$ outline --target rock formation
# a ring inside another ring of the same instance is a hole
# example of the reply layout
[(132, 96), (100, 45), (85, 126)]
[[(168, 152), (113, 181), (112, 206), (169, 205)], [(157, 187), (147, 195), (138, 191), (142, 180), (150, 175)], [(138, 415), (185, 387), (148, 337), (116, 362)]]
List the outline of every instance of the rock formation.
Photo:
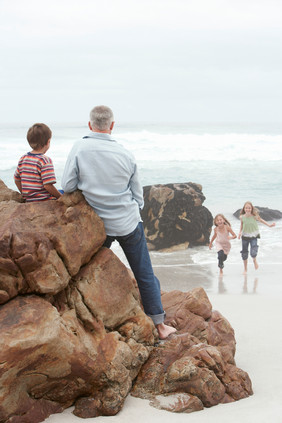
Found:
[(187, 412), (195, 411), (221, 403), (228, 403), (249, 396), (252, 392), (251, 382), (246, 372), (237, 368), (234, 361), (235, 349), (235, 343), (234, 332), (228, 321), (217, 311), (212, 311), (212, 307), (202, 287), (187, 293), (176, 291), (163, 294), (162, 301), (167, 314), (167, 323), (174, 326), (178, 329), (178, 335), (172, 338), (153, 350), (148, 360), (141, 369), (134, 386), (132, 394), (139, 397), (151, 399), (154, 406), (176, 412), (182, 411)]
[(19, 202), (24, 202), (24, 201), (20, 193), (15, 191), (8, 188), (0, 178), (0, 202), (5, 201), (9, 201), (13, 200)]
[(176, 292), (162, 294), (162, 298), (167, 314), (167, 323), (177, 327), (178, 333), (166, 342), (158, 343), (157, 333), (151, 320), (143, 312), (136, 283), (131, 273), (114, 254), (111, 250), (102, 247), (105, 237), (103, 222), (86, 203), (81, 193), (78, 191), (69, 195), (65, 194), (58, 200), (28, 204), (6, 199), (0, 203), (0, 417), (0, 423), (40, 423), (51, 414), (61, 412), (70, 405), (75, 405), (74, 413), (82, 418), (103, 415), (114, 415), (122, 408), (124, 401), (134, 385), (133, 394), (143, 398), (149, 398), (156, 407), (178, 412), (189, 412), (219, 403), (237, 400), (252, 394), (251, 382), (247, 374), (234, 365), (235, 341), (233, 329), (224, 317), (214, 311), (203, 289), (199, 288), (187, 293)]
[(89, 261), (102, 245), (105, 239), (104, 227), (102, 221), (93, 213), (91, 208), (86, 204), (81, 194), (77, 192), (71, 196), (65, 196), (59, 201), (28, 203), (21, 204), (13, 201), (0, 203), (0, 214), (1, 218), (0, 227), (0, 248), (1, 254), (0, 259), (1, 281), (0, 303), (19, 294), (33, 293), (44, 294), (56, 294), (67, 286), (71, 277), (78, 273), (79, 269)]
[(144, 187), (144, 200), (145, 204), (141, 214), (143, 220), (144, 228), (149, 249), (154, 250), (163, 250), (182, 249), (191, 246), (208, 244), (213, 221), (212, 216), (208, 209), (202, 205), (205, 199), (201, 185), (191, 183), (158, 185), (148, 186)]
[[(270, 209), (266, 207), (255, 206), (255, 207), (258, 211), (261, 218), (266, 221), (271, 221), (282, 218), (282, 212), (277, 210)], [(239, 219), (241, 209), (238, 209), (237, 211), (233, 213), (234, 216)]]

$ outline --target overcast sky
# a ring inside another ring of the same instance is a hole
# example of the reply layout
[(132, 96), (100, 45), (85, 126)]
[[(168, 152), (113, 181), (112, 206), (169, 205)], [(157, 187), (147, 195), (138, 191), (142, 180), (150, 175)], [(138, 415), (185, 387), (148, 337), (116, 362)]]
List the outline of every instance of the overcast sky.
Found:
[(282, 90), (282, 0), (71, 0), (0, 0), (0, 79), (1, 99), (0, 122), (83, 122), (88, 120), (89, 109), (98, 104), (106, 104), (113, 108), (117, 120), (125, 122), (281, 122)]

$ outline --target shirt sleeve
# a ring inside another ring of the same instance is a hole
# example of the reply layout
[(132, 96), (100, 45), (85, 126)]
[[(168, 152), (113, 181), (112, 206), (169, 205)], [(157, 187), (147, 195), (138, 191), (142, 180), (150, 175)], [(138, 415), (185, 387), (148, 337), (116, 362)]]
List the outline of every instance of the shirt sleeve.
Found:
[(56, 183), (56, 179), (53, 165), (52, 161), (49, 157), (48, 160), (42, 165), (41, 172), (41, 177), (43, 184), (43, 185), (50, 184), (54, 184)]
[(140, 182), (137, 166), (136, 163), (134, 167), (134, 172), (131, 178), (130, 182), (130, 186), (133, 198), (134, 199), (135, 199), (138, 204), (140, 209), (141, 209), (144, 207), (143, 188)]
[(76, 147), (74, 146), (69, 154), (69, 155), (66, 162), (61, 182), (62, 188), (66, 193), (68, 192), (72, 192), (76, 190), (78, 185), (78, 167), (76, 155)]
[(18, 166), (14, 174), (14, 180), (17, 181), (21, 181), (19, 170), (19, 168)]

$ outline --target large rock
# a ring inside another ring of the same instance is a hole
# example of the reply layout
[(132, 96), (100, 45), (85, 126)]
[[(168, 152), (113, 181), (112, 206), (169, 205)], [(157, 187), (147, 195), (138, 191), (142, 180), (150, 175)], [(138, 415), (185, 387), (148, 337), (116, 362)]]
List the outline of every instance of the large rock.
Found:
[(24, 200), (22, 196), (19, 192), (9, 189), (1, 179), (0, 182), (0, 202), (5, 201), (11, 201), (11, 200), (22, 203)]
[[(85, 327), (79, 318), (83, 313), (76, 314), (76, 309), (66, 308), (61, 312), (47, 301), (37, 296), (19, 296), (0, 308), (0, 356), (1, 364), (0, 381), (1, 385), (0, 400), (0, 422), (30, 423), (41, 422), (49, 415), (63, 410), (82, 397), (95, 399), (95, 415), (113, 415), (119, 411), (132, 386), (132, 381), (136, 376), (142, 365), (148, 358), (150, 349), (144, 345), (133, 339), (125, 340), (118, 331), (107, 332), (102, 321), (92, 315), (92, 319), (88, 319)], [(150, 321), (138, 306), (134, 314), (129, 313), (128, 317), (150, 328), (149, 338), (153, 337), (153, 329)], [(78, 415), (85, 416), (85, 411), (80, 403)], [(146, 338), (145, 329), (142, 334)]]
[(158, 344), (157, 332), (151, 319), (144, 314), (137, 285), (130, 270), (108, 249), (102, 247), (105, 237), (105, 233), (102, 221), (86, 203), (81, 193), (78, 191), (69, 195), (64, 195), (58, 200), (29, 204), (6, 200), (0, 203), (0, 386), (0, 423), (40, 423), (51, 414), (61, 412), (70, 405), (75, 405), (74, 414), (85, 418), (103, 415), (113, 415), (119, 412), (136, 379), (134, 395), (150, 398), (154, 406), (177, 412), (190, 412), (221, 402), (237, 400), (251, 394), (251, 385), (247, 374), (234, 366), (235, 342), (233, 329), (220, 313), (214, 311), (203, 289), (197, 289), (187, 293), (177, 291), (162, 294), (163, 303), (167, 313), (167, 323), (177, 327), (178, 333), (166, 342)]
[(186, 412), (196, 411), (204, 407), (209, 407), (221, 403), (231, 402), (252, 395), (252, 385), (247, 373), (236, 367), (234, 359), (235, 349), (235, 341), (234, 332), (228, 321), (218, 312), (212, 311), (212, 307), (203, 289), (199, 288), (189, 293), (174, 292), (163, 294), (162, 300), (167, 313), (167, 323), (172, 324), (178, 329), (178, 335), (165, 342), (159, 347), (154, 349), (148, 360), (142, 368), (133, 389), (132, 395), (151, 400), (151, 405), (171, 411), (179, 412), (179, 408)]
[(120, 410), (142, 365), (148, 358), (150, 352), (158, 337), (152, 320), (143, 313), (138, 289), (132, 274), (110, 250), (102, 247), (106, 236), (103, 223), (85, 201), (81, 193), (77, 192), (63, 196), (58, 200), (30, 204), (7, 201), (0, 203), (0, 294), (1, 301), (0, 312), (0, 387), (0, 422), (34, 423), (43, 421), (48, 415), (61, 411), (78, 401), (75, 413), (80, 416), (113, 415)]
[(1, 273), (0, 288), (0, 304), (19, 294), (33, 293), (44, 294), (56, 294), (68, 285), (70, 278), (76, 274), (84, 264), (88, 263), (93, 255), (102, 245), (106, 237), (102, 220), (94, 213), (92, 209), (85, 201), (81, 193), (77, 191), (71, 195), (62, 196), (59, 200), (32, 203), (0, 202), (0, 269)]
[(145, 204), (141, 214), (143, 221), (145, 233), (149, 249), (154, 250), (168, 250), (188, 248), (188, 246), (205, 245), (209, 242), (209, 238), (213, 222), (212, 216), (208, 209), (202, 205), (205, 199), (200, 185), (192, 183), (184, 183), (180, 184), (173, 184), (146, 186), (144, 188), (144, 200)]

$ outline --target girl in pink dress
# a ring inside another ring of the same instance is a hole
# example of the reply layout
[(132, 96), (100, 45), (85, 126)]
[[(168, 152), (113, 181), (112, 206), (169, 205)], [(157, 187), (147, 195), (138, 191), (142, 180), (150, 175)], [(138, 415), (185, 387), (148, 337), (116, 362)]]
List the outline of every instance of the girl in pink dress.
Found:
[(210, 242), (209, 247), (211, 250), (214, 239), (218, 256), (218, 266), (220, 269), (220, 274), (222, 275), (224, 266), (223, 262), (227, 259), (227, 256), (230, 251), (231, 247), (230, 239), (235, 239), (237, 236), (233, 231), (229, 222), (222, 214), (217, 214), (214, 219), (214, 223), (215, 227), (213, 236)]

